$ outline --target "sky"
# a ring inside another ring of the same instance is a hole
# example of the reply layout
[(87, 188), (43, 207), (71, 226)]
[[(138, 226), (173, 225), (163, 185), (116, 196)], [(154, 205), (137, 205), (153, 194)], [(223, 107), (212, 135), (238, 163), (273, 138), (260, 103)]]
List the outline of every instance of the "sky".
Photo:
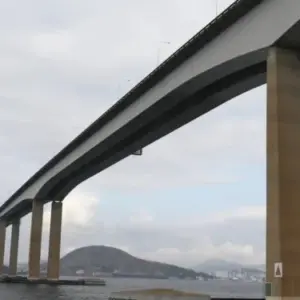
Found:
[[(117, 247), (142, 258), (177, 264), (182, 266), (193, 267), (208, 259), (222, 259), (250, 264), (259, 264), (265, 262), (265, 203), (266, 199), (265, 160), (265, 138), (266, 88), (262, 86), (232, 100), (145, 148), (143, 157), (131, 156), (79, 185), (64, 199), (62, 243), (62, 255), (78, 247), (90, 245), (104, 245)], [(159, 1), (133, 0), (52, 0), (0, 1), (0, 104), (0, 177), (1, 181), (0, 204), (4, 201), (50, 159), (160, 63), (216, 16), (216, 7), (219, 13), (234, 1), (218, 0), (218, 7), (213, 0), (163, 0)], [(19, 262), (25, 262), (28, 258), (30, 214), (21, 220)], [(42, 259), (47, 258), (48, 249), (50, 206), (46, 204), (44, 213)], [(5, 257), (8, 261), (11, 227), (7, 228)]]

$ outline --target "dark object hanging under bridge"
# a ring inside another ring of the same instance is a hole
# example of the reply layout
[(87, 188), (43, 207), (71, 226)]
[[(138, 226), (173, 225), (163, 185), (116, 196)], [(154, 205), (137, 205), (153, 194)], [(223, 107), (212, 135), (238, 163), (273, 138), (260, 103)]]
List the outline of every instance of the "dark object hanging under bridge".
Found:
[(136, 156), (141, 156), (143, 153), (142, 149), (141, 149), (137, 150), (137, 151), (132, 154)]

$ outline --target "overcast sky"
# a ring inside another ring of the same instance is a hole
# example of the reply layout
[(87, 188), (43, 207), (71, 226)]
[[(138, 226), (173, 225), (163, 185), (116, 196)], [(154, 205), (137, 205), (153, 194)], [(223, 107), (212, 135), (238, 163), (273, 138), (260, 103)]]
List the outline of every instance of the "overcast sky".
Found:
[[(62, 245), (62, 254), (81, 246), (94, 244), (115, 246), (140, 257), (187, 266), (194, 266), (207, 259), (218, 258), (247, 263), (263, 263), (265, 257), (265, 88), (263, 86), (233, 100), (171, 134), (146, 148), (142, 157), (130, 157), (83, 183), (71, 192), (64, 202)], [(157, 1), (135, 0), (51, 0), (1, 1), (0, 6), (0, 123), (0, 158), (1, 178), (0, 203), (4, 201), (44, 164), (148, 73), (211, 20), (216, 14), (216, 2), (212, 0), (163, 0)], [(19, 261), (27, 261), (30, 219), (29, 215), (22, 219), (19, 256)], [(42, 256), (46, 259), (48, 250), (49, 204), (45, 210)], [(233, 0), (219, 0), (218, 6), (219, 12), (228, 6)], [(10, 231), (9, 227), (7, 231), (6, 260), (9, 252)]]

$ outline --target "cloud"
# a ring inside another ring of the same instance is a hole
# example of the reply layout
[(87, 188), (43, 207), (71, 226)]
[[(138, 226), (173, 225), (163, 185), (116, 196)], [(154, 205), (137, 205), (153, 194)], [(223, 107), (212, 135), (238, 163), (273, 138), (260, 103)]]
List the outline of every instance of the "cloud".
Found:
[[(63, 0), (45, 1), (29, 0), (31, 6), (17, 1), (0, 1), (0, 31), (1, 35), (0, 60), (0, 159), (2, 188), (0, 194), (2, 203), (43, 165), (149, 72), (215, 16), (215, 2), (208, 0), (164, 0), (159, 3), (131, 0), (124, 2), (120, 0), (105, 1), (88, 0), (88, 4), (80, 1)], [(170, 220), (172, 215), (186, 209), (189, 198), (212, 198), (202, 191), (208, 186), (220, 191), (219, 198), (225, 189), (236, 189), (247, 180), (254, 181), (254, 175), (249, 179), (248, 174), (265, 164), (265, 86), (236, 98), (144, 149), (144, 155), (140, 157), (130, 157), (78, 186), (64, 201), (62, 247), (62, 254), (77, 247), (96, 243), (116, 246), (141, 257), (177, 263), (190, 266), (212, 256), (244, 261), (262, 261), (264, 256), (264, 204), (248, 202), (243, 205), (221, 211), (213, 201), (204, 201), (208, 210), (190, 207), (190, 214)], [(146, 196), (154, 191), (165, 192), (179, 189), (185, 189), (186, 199), (173, 196), (174, 205), (159, 211)], [(30, 215), (22, 219), (20, 260), (28, 260), (28, 246)], [(50, 212), (47, 204), (44, 215), (43, 249), (42, 256), (47, 257)], [(133, 211), (120, 202), (131, 196), (141, 199)], [(231, 0), (218, 1), (220, 10), (229, 5)], [(6, 254), (7, 260), (10, 232), (8, 228)], [(240, 197), (246, 192), (241, 191)]]
[[(65, 226), (63, 233), (63, 245), (69, 245), (63, 247), (62, 252), (66, 254), (67, 250), (91, 244), (103, 245), (116, 247), (142, 258), (164, 262), (177, 264), (188, 267), (194, 266), (208, 259), (217, 258), (240, 262), (246, 264), (262, 263), (265, 259), (264, 244), (259, 237), (264, 235), (264, 228), (265, 216), (262, 212), (264, 211), (264, 207), (256, 207), (240, 207), (233, 211), (222, 214), (222, 219), (218, 213), (213, 213), (206, 217), (211, 220), (209, 223), (189, 223), (189, 219), (182, 219), (175, 223), (170, 222), (168, 224), (160, 222), (149, 212), (144, 209), (137, 213), (128, 216), (128, 222), (125, 221), (120, 224), (104, 224), (101, 222), (94, 221), (85, 226), (81, 226), (81, 224), (75, 224), (71, 227)], [(245, 213), (247, 210), (249, 214)]]
[[(128, 221), (106, 224), (96, 218), (95, 198), (86, 196), (82, 193), (74, 193), (67, 200), (64, 206), (64, 212), (61, 253), (63, 255), (79, 247), (90, 245), (103, 245), (116, 247), (139, 257), (146, 259), (177, 264), (187, 267), (192, 267), (208, 259), (217, 258), (240, 262), (246, 264), (264, 263), (265, 257), (265, 246), (260, 237), (264, 235), (265, 218), (263, 206), (239, 207), (235, 210), (220, 214), (216, 212), (209, 214), (203, 222), (193, 222), (193, 220), (183, 218), (174, 222), (165, 223), (160, 221), (146, 209), (137, 210), (133, 215), (128, 215)], [(45, 210), (44, 217), (42, 251), (41, 255), (42, 259), (46, 259), (48, 255), (49, 223), (49, 205)], [(22, 229), (19, 244), (28, 245), (30, 217), (26, 217), (22, 222)], [(28, 256), (28, 249), (22, 246), (19, 257), (21, 261), (26, 261)], [(8, 229), (6, 244), (6, 262), (8, 259), (10, 236), (10, 228)]]
[[(125, 7), (132, 7), (130, 15), (122, 13), (123, 4), (113, 1), (120, 10), (114, 10), (114, 19), (108, 16), (112, 10), (111, 6), (92, 1), (90, 8), (83, 8), (79, 2), (72, 2), (72, 9), (67, 5), (68, 1), (63, 1), (61, 13), (55, 13), (56, 2), (42, 7), (34, 1), (36, 12), (31, 22), (20, 16), (17, 28), (10, 27), (15, 33), (11, 38), (8, 34), (3, 43), (5, 47), (1, 56), (7, 67), (3, 72), (1, 85), (2, 101), (0, 139), (5, 158), (1, 160), (6, 165), (7, 157), (12, 157), (16, 164), (10, 164), (12, 170), (16, 165), (25, 164), (24, 169), (2, 193), (3, 198), (7, 197), (27, 178), (45, 163), (74, 137), (110, 106), (121, 95), (146, 74), (155, 67), (157, 50), (161, 49), (161, 57), (164, 58), (213, 17), (215, 6), (190, 0), (189, 5), (166, 0), (161, 5), (160, 10), (154, 5), (131, 0)], [(99, 184), (104, 187), (133, 189), (149, 187), (174, 186), (180, 184), (192, 186), (200, 184), (223, 184), (237, 182), (240, 177), (236, 166), (243, 160), (255, 161), (262, 160), (263, 154), (260, 137), (263, 133), (263, 120), (247, 113), (247, 118), (241, 117), (241, 111), (246, 108), (256, 108), (261, 99), (261, 92), (256, 92), (228, 104), (232, 108), (237, 107), (237, 115), (226, 114), (227, 109), (220, 108), (182, 128), (176, 132), (146, 148), (143, 157), (130, 158), (111, 168), (103, 176), (99, 175)], [(45, 17), (47, 27), (38, 27), (39, 16)], [(172, 23), (165, 21), (165, 12), (173, 12)], [(165, 40), (165, 35), (173, 42), (167, 47), (159, 42)], [(199, 8), (211, 12), (211, 15), (205, 13), (199, 19)], [(220, 1), (219, 5), (223, 8), (232, 1)], [(236, 160), (234, 165), (228, 164), (229, 157)], [(111, 180), (117, 172), (120, 180)], [(252, 136), (251, 140), (245, 140), (243, 136)], [(246, 102), (240, 110), (240, 101)], [(180, 16), (180, 21), (177, 25), (176, 16)], [(245, 100), (250, 97), (254, 98), (252, 102)], [(120, 31), (120, 24), (127, 24), (122, 26), (122, 35)], [(62, 13), (69, 9), (68, 16)], [(138, 21), (140, 30), (136, 29)], [(177, 175), (185, 173), (184, 177)]]
[[(99, 204), (100, 199), (82, 192), (78, 189), (74, 190), (64, 199), (63, 204), (62, 226), (85, 226), (89, 224), (93, 218), (95, 213), (95, 209)], [(45, 209), (43, 221), (46, 228), (49, 228), (50, 224), (51, 210), (51, 205), (48, 204)]]
[(232, 210), (229, 211), (217, 212), (212, 215), (206, 216), (202, 216), (200, 220), (198, 216), (190, 219), (191, 224), (198, 224), (202, 225), (215, 224), (220, 224), (224, 223), (228, 221), (233, 221), (246, 220), (256, 222), (254, 221), (265, 219), (266, 215), (266, 207), (263, 205), (259, 205), (255, 206), (249, 206), (239, 207), (232, 211)]
[[(155, 224), (156, 220), (152, 216), (152, 223), (143, 224), (139, 229), (132, 227), (128, 230), (128, 235), (132, 234), (140, 243), (136, 248), (131, 247), (131, 251), (148, 259), (178, 264), (185, 266), (194, 266), (208, 259), (216, 259), (216, 258), (240, 262), (246, 264), (254, 264), (264, 262), (265, 258), (264, 244), (256, 237), (264, 234), (265, 210), (265, 206), (255, 206), (251, 207), (238, 207), (236, 210), (221, 214), (217, 213), (213, 213), (207, 216), (208, 222), (188, 222), (191, 220), (181, 220), (176, 224)], [(141, 245), (142, 234), (144, 236), (145, 244)], [(157, 244), (150, 246), (147, 240)], [(241, 238), (246, 235), (248, 238)], [(147, 251), (147, 249), (152, 249), (152, 251)], [(227, 231), (231, 231), (229, 235)], [(219, 236), (215, 232), (219, 232)]]
[(131, 224), (135, 225), (148, 224), (153, 222), (154, 220), (153, 216), (148, 212), (145, 210), (139, 210), (138, 212), (131, 216), (129, 220)]
[(225, 243), (220, 245), (216, 245), (208, 238), (204, 238), (203, 242), (199, 243), (197, 247), (190, 249), (186, 251), (179, 250), (178, 248), (161, 248), (151, 253), (147, 253), (145, 256), (149, 259), (154, 260), (158, 260), (162, 262), (166, 262), (167, 261), (174, 264), (179, 264), (184, 266), (188, 266), (195, 267), (199, 263), (204, 261), (208, 259), (225, 259), (231, 261), (237, 261), (242, 262), (246, 264), (258, 262), (253, 259), (255, 253), (252, 245), (247, 245), (234, 244), (230, 242)]

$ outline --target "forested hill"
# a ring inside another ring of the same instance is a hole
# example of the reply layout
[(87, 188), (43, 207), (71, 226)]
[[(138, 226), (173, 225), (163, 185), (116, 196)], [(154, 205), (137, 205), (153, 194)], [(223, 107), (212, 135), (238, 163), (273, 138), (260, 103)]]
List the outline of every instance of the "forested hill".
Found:
[(178, 277), (183, 278), (201, 276), (205, 278), (211, 277), (207, 274), (202, 272), (198, 273), (192, 269), (188, 269), (173, 265), (146, 260), (135, 257), (126, 252), (116, 248), (104, 246), (89, 246), (74, 250), (66, 255), (61, 260), (61, 275), (74, 275), (79, 270), (84, 270), (85, 274), (91, 274), (94, 272), (102, 272), (118, 274), (132, 274), (141, 275), (145, 274), (153, 276)]

